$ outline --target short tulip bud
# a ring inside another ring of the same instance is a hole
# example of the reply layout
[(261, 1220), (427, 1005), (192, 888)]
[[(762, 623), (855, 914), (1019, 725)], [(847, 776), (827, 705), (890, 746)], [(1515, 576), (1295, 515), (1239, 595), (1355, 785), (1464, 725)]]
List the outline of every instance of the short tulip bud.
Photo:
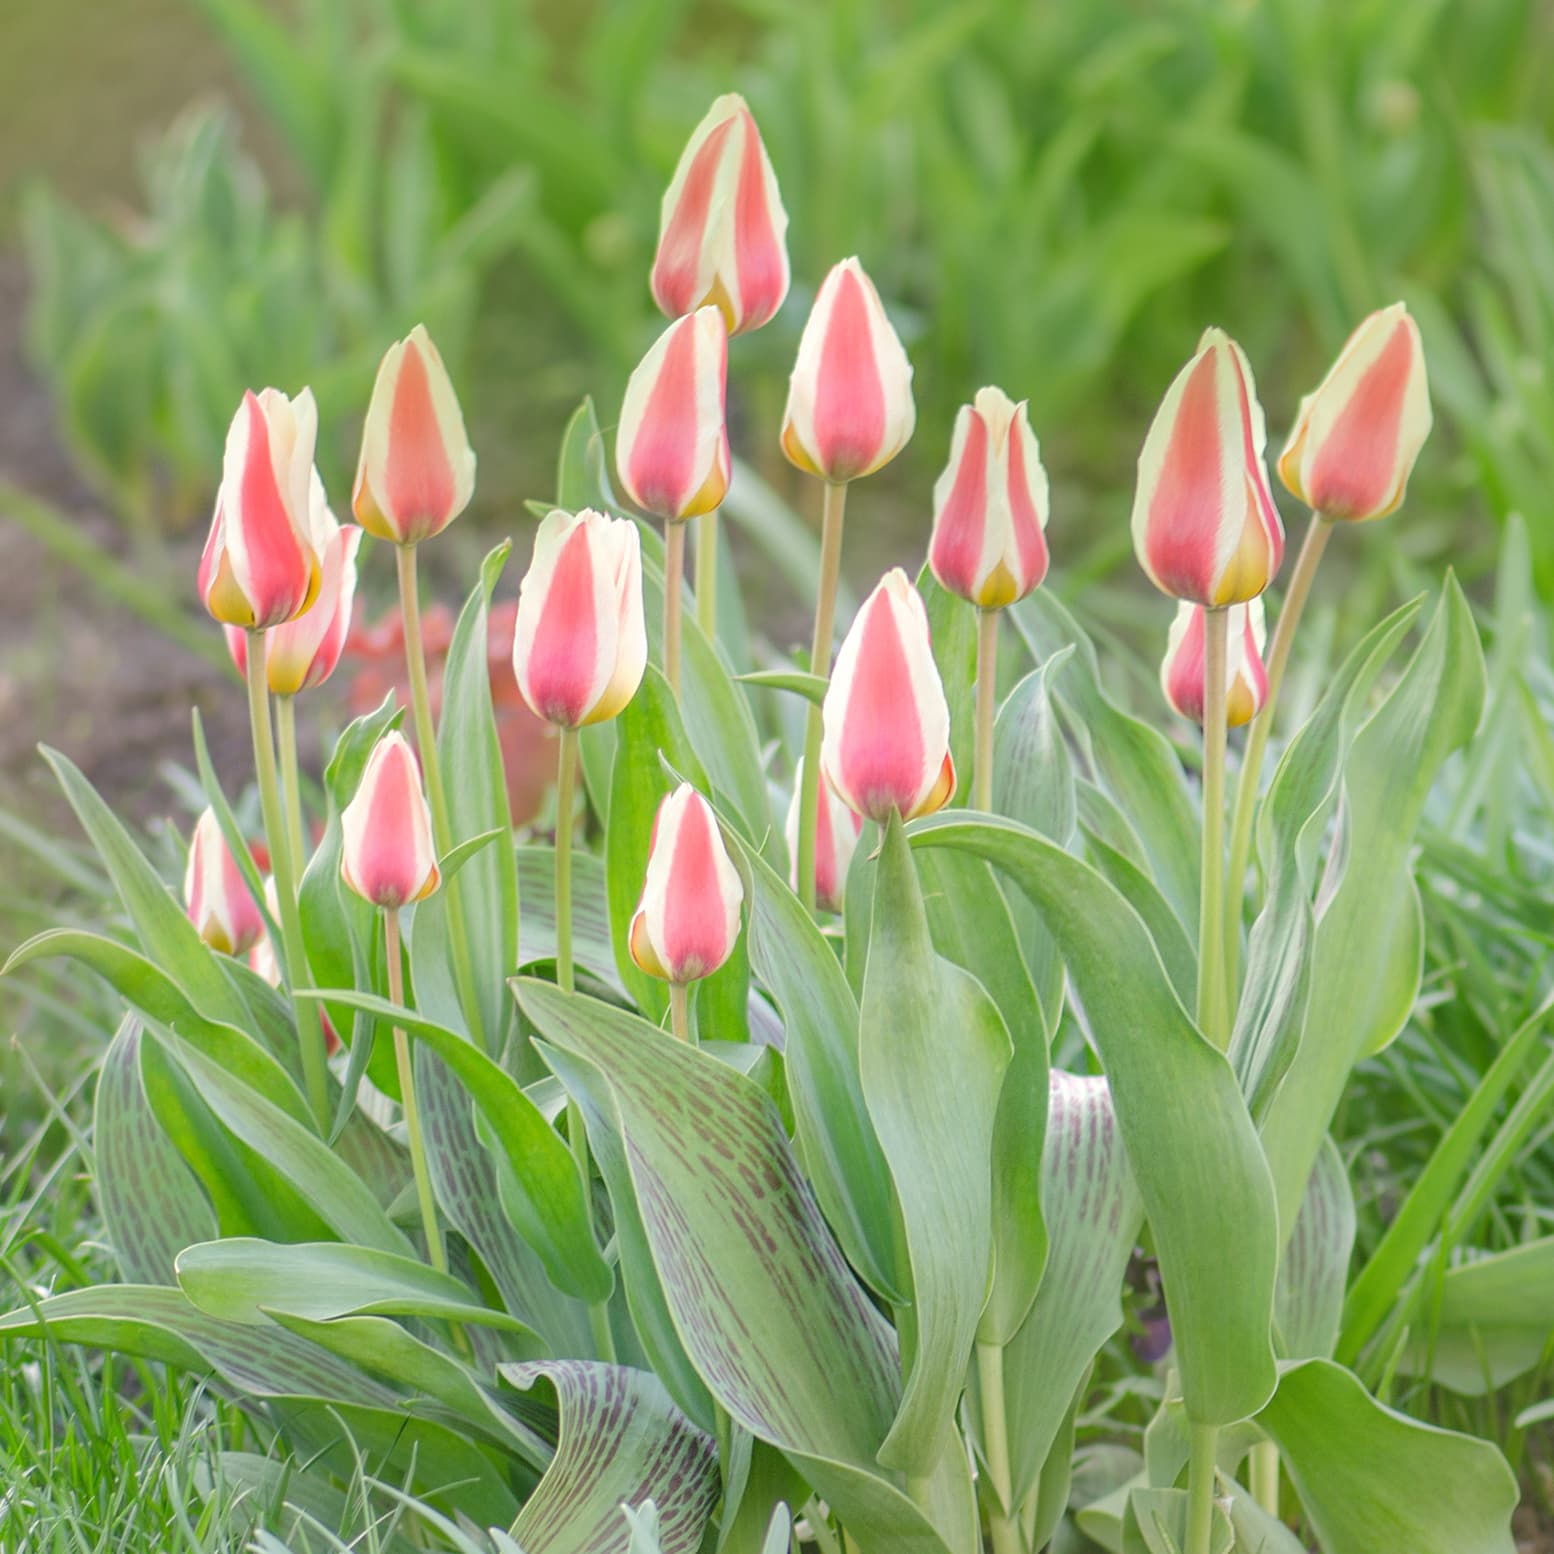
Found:
[(997, 387), (985, 387), (957, 415), (949, 462), (934, 487), (935, 518), (928, 562), (941, 586), (985, 610), (1003, 608), (1023, 598), (1045, 578), (1049, 560), (1044, 531), (1048, 516), (1048, 484), (1036, 438), (1029, 427), (1026, 402), (1014, 403)]
[(834, 265), (823, 283), (801, 337), (796, 364), (793, 370), (781, 437), (782, 450), (795, 466), (830, 482), (840, 483), (871, 474), (896, 456), (911, 437), (915, 423), (911, 367), (902, 344), (888, 320), (874, 286), (855, 257)]
[(224, 838), (214, 811), (208, 807), (199, 817), (192, 836), (184, 880), (184, 898), (188, 916), (204, 942), (221, 953), (239, 956), (247, 954), (264, 934), (264, 921), (247, 887), (244, 877)]
[(663, 332), (630, 377), (623, 400), (617, 444), (617, 468), (624, 490), (639, 507), (672, 522), (716, 510), (728, 490), (731, 464), (725, 417), (727, 334), (721, 314), (710, 305), (676, 321)]
[(422, 789), (420, 766), (404, 735), (393, 730), (380, 739), (370, 755), (356, 793), (342, 813), (342, 878), (351, 889), (375, 906), (396, 909), (425, 898), (437, 888), (440, 877), (435, 854), (429, 808)]
[(1290, 492), (1326, 519), (1364, 521), (1387, 516), (1401, 504), (1412, 469), (1433, 422), (1422, 344), (1416, 324), (1401, 302), (1372, 314), (1356, 329), (1319, 388), (1302, 400), (1298, 419), (1278, 462), (1279, 475)]
[(467, 507), (474, 489), (476, 459), (468, 440), (460, 405), (440, 355), (423, 325), (417, 325), (406, 339), (391, 346), (382, 359), (364, 425), (361, 451), (353, 492), (353, 510), (358, 521), (369, 534), (403, 545), (414, 545), (441, 532)]
[(575, 515), (555, 509), (542, 521), (536, 534), (532, 563), (521, 584), (513, 648), (513, 667), (519, 690), (535, 715), (562, 727), (573, 728), (614, 718), (630, 702), (642, 680), (647, 660), (639, 536), (634, 523), (586, 509)]
[(894, 809), (908, 820), (940, 809), (954, 795), (955, 771), (949, 748), (949, 713), (942, 683), (932, 655), (926, 608), (904, 570), (892, 569), (864, 603), (840, 649), (823, 705), (822, 773), (850, 810), (883, 823)]
[(1152, 424), (1138, 463), (1138, 480), (1131, 528), (1140, 565), (1157, 588), (1173, 597), (1212, 607), (1246, 601), (1260, 594), (1276, 574), (1283, 558), (1284, 532), (1264, 470), (1265, 422), (1246, 355), (1222, 330), (1211, 328), (1204, 333), (1197, 353), (1173, 381)]
[[(1260, 597), (1242, 605), (1230, 606), (1227, 611), (1226, 727), (1237, 727), (1249, 722), (1261, 709), (1267, 699), (1268, 679), (1262, 655), (1266, 638), (1263, 602)], [(1205, 612), (1202, 607), (1183, 601), (1171, 626), (1161, 670), (1161, 685), (1169, 704), (1182, 716), (1201, 725), (1204, 721), (1206, 677)]]
[(759, 328), (777, 312), (789, 288), (789, 265), (785, 242), (787, 219), (773, 171), (751, 113), (740, 95), (728, 94), (718, 98), (690, 137), (662, 203), (660, 235), (651, 277), (653, 298), (667, 317), (680, 317), (711, 303), (722, 312), (730, 335)]
[(313, 394), (305, 388), (293, 399), (270, 387), (257, 394), (247, 393), (228, 431), (215, 513), (197, 574), (198, 589), (210, 614), (223, 624), (249, 629), (267, 629), (297, 617), (311, 606), (320, 584), (320, 561), (314, 546), (310, 516), (310, 494), (317, 420)]
[(629, 929), (629, 949), (635, 963), (651, 976), (681, 984), (709, 976), (730, 958), (738, 936), (743, 892), (740, 878), (728, 854), (710, 805), (688, 784), (682, 784), (663, 800), (656, 814), (644, 889)]
[[(821, 782), (818, 800), (815, 847), (815, 903), (824, 910), (838, 913), (842, 910), (849, 867), (861, 833), (862, 821), (827, 783)], [(793, 797), (786, 817), (785, 836), (793, 864), (789, 880), (796, 892), (798, 888), (797, 864), (799, 827), (804, 763), (801, 758), (795, 771)]]

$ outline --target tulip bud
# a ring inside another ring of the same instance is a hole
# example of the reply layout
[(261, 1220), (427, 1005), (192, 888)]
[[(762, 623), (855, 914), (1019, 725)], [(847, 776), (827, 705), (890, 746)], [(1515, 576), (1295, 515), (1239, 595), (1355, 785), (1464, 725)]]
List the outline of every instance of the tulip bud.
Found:
[[(862, 821), (827, 783), (821, 782), (818, 801), (815, 848), (815, 900), (822, 909), (834, 912), (842, 911), (849, 868), (862, 828)], [(785, 836), (793, 864), (789, 880), (798, 891), (797, 856), (803, 773), (802, 757), (795, 772), (793, 797), (786, 817)]]
[(237, 627), (266, 629), (295, 618), (309, 608), (319, 587), (320, 562), (313, 545), (309, 507), (317, 417), (311, 390), (304, 389), (293, 399), (270, 387), (258, 394), (247, 393), (228, 431), (221, 482), (210, 531), (198, 570), (197, 585), (208, 611), (217, 621)]
[(1048, 516), (1048, 485), (1036, 438), (1029, 427), (1026, 402), (1013, 403), (1001, 389), (985, 386), (957, 416), (949, 462), (934, 487), (935, 521), (928, 562), (940, 585), (983, 609), (1000, 609), (1023, 598), (1045, 578), (1049, 560), (1044, 531)]
[(351, 889), (375, 906), (396, 909), (429, 896), (439, 884), (429, 808), (422, 790), (420, 766), (404, 735), (393, 730), (380, 739), (370, 755), (356, 793), (342, 813), (342, 877)]
[(1173, 381), (1151, 426), (1138, 462), (1138, 482), (1132, 517), (1134, 544), (1141, 567), (1158, 589), (1174, 597), (1213, 607), (1249, 600), (1262, 592), (1282, 563), (1284, 532), (1264, 470), (1265, 422), (1245, 353), (1220, 329), (1206, 329), (1197, 353)]
[(718, 98), (689, 139), (662, 203), (660, 235), (651, 278), (653, 298), (667, 317), (684, 316), (709, 303), (719, 308), (731, 335), (758, 328), (776, 314), (789, 288), (789, 265), (785, 242), (788, 219), (781, 202), (776, 179), (753, 118), (742, 96), (727, 94)]
[(726, 850), (714, 814), (704, 798), (684, 782), (662, 801), (655, 817), (644, 889), (629, 929), (629, 949), (635, 963), (648, 974), (677, 984), (708, 977), (729, 959), (738, 937), (743, 892), (740, 878)]
[(213, 809), (207, 808), (199, 817), (192, 836), (184, 880), (184, 896), (187, 913), (205, 943), (222, 954), (245, 955), (264, 932), (263, 919), (248, 890), (242, 872), (227, 845)]
[(363, 439), (353, 494), (353, 510), (366, 532), (401, 545), (414, 545), (441, 532), (467, 507), (473, 491), (477, 461), (469, 444), (458, 399), (439, 354), (424, 326), (418, 324), (406, 339), (391, 346), (382, 359), (363, 428)]
[(1433, 426), (1425, 362), (1418, 328), (1401, 302), (1371, 314), (1353, 333), (1319, 388), (1303, 399), (1297, 420), (1278, 463), (1280, 477), (1291, 493), (1326, 518), (1359, 522), (1387, 516), (1401, 504), (1417, 455)]
[(902, 569), (890, 570), (863, 605), (840, 649), (823, 705), (822, 772), (852, 811), (883, 823), (894, 809), (908, 820), (938, 810), (954, 795), (955, 773), (949, 747), (949, 713), (942, 683), (932, 655), (927, 616), (923, 601)]
[(647, 663), (647, 646), (642, 594), (640, 540), (634, 523), (587, 509), (575, 515), (556, 508), (541, 522), (535, 537), (533, 559), (520, 587), (512, 664), (519, 689), (530, 708), (543, 719), (569, 729), (615, 717), (635, 695)]
[[(1264, 608), (1260, 597), (1241, 605), (1232, 605), (1227, 609), (1226, 727), (1238, 727), (1250, 721), (1259, 712), (1267, 699), (1268, 681), (1262, 654), (1266, 638)], [(1166, 699), (1180, 715), (1200, 724), (1204, 723), (1205, 695), (1205, 612), (1201, 607), (1183, 600), (1171, 626), (1160, 679)]]
[(916, 420), (911, 388), (912, 368), (873, 285), (855, 257), (836, 264), (823, 282), (802, 335), (790, 386), (781, 439), (783, 451), (794, 465), (835, 484), (870, 474), (891, 460), (910, 439)]
[(617, 470), (626, 492), (639, 507), (668, 520), (682, 520), (716, 510), (729, 488), (730, 452), (725, 423), (726, 329), (717, 308), (709, 306), (676, 321), (663, 332), (630, 377), (623, 400), (617, 444)]

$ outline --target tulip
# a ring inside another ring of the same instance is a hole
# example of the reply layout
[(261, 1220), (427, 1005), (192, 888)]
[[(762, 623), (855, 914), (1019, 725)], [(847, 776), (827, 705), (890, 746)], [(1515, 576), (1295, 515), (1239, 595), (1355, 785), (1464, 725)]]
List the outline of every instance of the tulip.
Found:
[(1043, 580), (1049, 563), (1044, 531), (1048, 516), (1048, 485), (1037, 441), (1028, 424), (1026, 402), (1014, 403), (997, 387), (985, 387), (958, 413), (949, 461), (934, 487), (934, 529), (928, 558), (934, 576), (944, 588), (985, 610), (1001, 609), (1024, 597)]
[(789, 288), (789, 265), (785, 242), (787, 221), (774, 174), (752, 115), (741, 96), (730, 94), (719, 97), (690, 137), (662, 203), (660, 235), (651, 278), (653, 298), (667, 317), (680, 317), (710, 303), (721, 310), (731, 335), (761, 327), (777, 312)]
[(1433, 424), (1428, 384), (1419, 330), (1402, 302), (1372, 313), (1353, 333), (1319, 388), (1303, 398), (1298, 418), (1278, 463), (1280, 477), (1291, 493), (1327, 519), (1365, 521), (1386, 516), (1401, 504), (1410, 473)]
[[(862, 829), (862, 821), (828, 785), (822, 784), (817, 820), (814, 865), (815, 902), (826, 911), (836, 912), (842, 910), (849, 867)], [(795, 775), (794, 794), (786, 817), (785, 836), (793, 862), (791, 878), (796, 893), (798, 889), (798, 835), (802, 787), (802, 764), (801, 760)]]
[(370, 756), (355, 795), (342, 813), (342, 876), (349, 888), (374, 905), (394, 910), (427, 897), (438, 887), (440, 877), (434, 848), (429, 808), (422, 791), (420, 769), (414, 752), (403, 735), (393, 730), (378, 741)]
[(855, 257), (835, 265), (822, 284), (801, 338), (796, 364), (793, 370), (781, 437), (782, 450), (794, 465), (835, 485), (870, 474), (889, 462), (909, 440), (916, 421), (911, 389), (912, 369), (873, 285)]
[(264, 921), (247, 887), (244, 877), (224, 838), (214, 811), (207, 807), (199, 817), (192, 836), (184, 880), (184, 896), (187, 913), (203, 941), (213, 949), (234, 956), (246, 955), (264, 933)]
[[(1227, 610), (1226, 727), (1237, 727), (1248, 723), (1264, 705), (1268, 690), (1268, 678), (1262, 655), (1266, 637), (1263, 605), (1260, 598)], [(1205, 614), (1202, 607), (1183, 601), (1171, 626), (1161, 670), (1161, 685), (1168, 702), (1180, 715), (1202, 725), (1204, 718), (1205, 686)]]
[(676, 321), (663, 332), (630, 377), (623, 401), (617, 447), (617, 470), (626, 493), (640, 507), (672, 522), (711, 512), (721, 503), (730, 483), (730, 452), (725, 423), (726, 330), (719, 309), (708, 305)]
[(1138, 481), (1131, 522), (1139, 564), (1157, 588), (1171, 596), (1215, 608), (1251, 599), (1261, 593), (1281, 566), (1285, 534), (1264, 471), (1265, 424), (1249, 365), (1240, 347), (1219, 329), (1206, 329), (1196, 354), (1173, 381), (1152, 424), (1138, 462)]
[(640, 542), (635, 524), (588, 509), (573, 515), (556, 508), (542, 521), (536, 534), (532, 563), (521, 584), (512, 662), (519, 690), (534, 713), (548, 721), (570, 729), (615, 717), (635, 695), (646, 667), (647, 649), (642, 596)]
[(310, 485), (316, 435), (316, 408), (311, 392), (305, 388), (293, 399), (270, 387), (257, 394), (247, 392), (227, 434), (221, 483), (210, 530), (198, 570), (197, 586), (210, 615), (224, 624), (261, 631), (297, 617), (310, 607), (319, 587), (320, 563), (313, 544), (310, 516)]
[(680, 985), (711, 975), (730, 958), (738, 936), (743, 892), (740, 878), (726, 850), (714, 815), (705, 798), (684, 782), (663, 800), (656, 814), (644, 888), (629, 929), (629, 949), (635, 963), (650, 975)]
[(418, 324), (406, 339), (391, 346), (382, 359), (363, 428), (363, 439), (353, 493), (353, 507), (357, 520), (368, 533), (403, 546), (414, 545), (441, 532), (467, 507), (473, 491), (477, 460), (469, 444), (458, 399), (439, 354), (424, 326)]
[(955, 790), (955, 771), (949, 748), (949, 711), (931, 649), (927, 613), (921, 598), (901, 568), (888, 572), (863, 606), (841, 647), (823, 704), (822, 768), (826, 778), (850, 810), (883, 823), (895, 809), (905, 820), (933, 812), (948, 802)]

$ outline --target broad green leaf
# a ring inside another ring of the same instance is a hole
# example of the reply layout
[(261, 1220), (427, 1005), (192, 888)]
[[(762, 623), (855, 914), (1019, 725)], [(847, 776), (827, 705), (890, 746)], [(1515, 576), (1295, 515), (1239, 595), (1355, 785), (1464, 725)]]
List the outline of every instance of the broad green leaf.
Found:
[[(610, 926), (608, 897), (603, 862), (593, 854), (575, 849), (572, 860), (572, 915), (574, 961), (620, 992), (624, 991), (615, 962)], [(520, 963), (525, 966), (554, 960), (556, 951), (554, 897), (554, 851), (551, 847), (523, 846), (516, 853), (521, 896), (524, 902), (520, 943)]]
[(1189, 1007), (1196, 997), (1197, 951), (1192, 939), (1146, 872), (1086, 826), (1082, 826), (1086, 858), (1130, 904), (1144, 923), (1178, 998)]
[(1515, 1554), (1509, 1521), (1519, 1499), (1515, 1477), (1494, 1445), (1412, 1420), (1376, 1402), (1350, 1372), (1328, 1360), (1300, 1361), (1281, 1370), (1277, 1391), (1257, 1420), (1279, 1446), (1284, 1464), (1326, 1554)]
[(1356, 1225), (1353, 1196), (1344, 1162), (1330, 1136), (1319, 1153), (1294, 1229), (1282, 1252), (1275, 1301), (1275, 1329), (1282, 1358), (1330, 1357), (1336, 1343)]
[[(1070, 977), (1109, 1079), (1118, 1123), (1155, 1236), (1187, 1409), (1196, 1422), (1230, 1423), (1257, 1411), (1275, 1383), (1270, 1328), (1278, 1247), (1277, 1221), (1267, 1167), (1233, 1072), (1225, 1056), (1203, 1037), (1173, 992), (1144, 924), (1112, 886), (1087, 865), (1012, 821), (940, 815), (914, 827), (914, 846), (954, 846), (985, 858), (1010, 876), (1039, 910), (1064, 954)], [(1224, 1278), (1223, 1246), (1238, 1247), (1238, 1278)]]

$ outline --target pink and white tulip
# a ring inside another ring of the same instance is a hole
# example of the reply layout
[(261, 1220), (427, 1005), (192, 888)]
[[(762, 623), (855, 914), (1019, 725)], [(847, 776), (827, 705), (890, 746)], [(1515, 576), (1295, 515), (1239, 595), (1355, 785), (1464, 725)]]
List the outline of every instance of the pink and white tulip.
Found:
[(662, 203), (660, 235), (651, 277), (653, 298), (667, 317), (683, 317), (710, 303), (722, 312), (730, 335), (759, 328), (777, 312), (786, 295), (790, 276), (785, 239), (787, 220), (773, 170), (748, 105), (738, 94), (720, 96), (689, 138)]
[(793, 370), (781, 437), (782, 450), (795, 466), (835, 484), (872, 474), (897, 455), (911, 437), (915, 423), (911, 367), (903, 347), (887, 317), (874, 286), (855, 257), (836, 264), (823, 282), (804, 330)]
[(536, 534), (532, 562), (520, 588), (512, 661), (518, 686), (529, 707), (541, 718), (568, 729), (599, 722), (619, 714), (637, 692), (648, 660), (642, 592), (640, 541), (635, 524), (588, 509), (574, 515), (556, 508), (542, 521)]
[[(1249, 722), (1262, 709), (1268, 694), (1268, 676), (1262, 655), (1266, 638), (1264, 607), (1260, 597), (1242, 605), (1232, 605), (1227, 610), (1226, 727), (1237, 727)], [(1205, 613), (1202, 607), (1183, 601), (1171, 626), (1161, 670), (1161, 685), (1167, 700), (1180, 715), (1201, 725), (1205, 715)]]
[(1048, 483), (1036, 437), (1029, 426), (1026, 402), (1013, 403), (999, 387), (985, 387), (957, 415), (949, 461), (934, 487), (934, 528), (928, 557), (933, 574), (944, 588), (985, 610), (1003, 608), (1026, 596), (1046, 575), (1049, 559), (1044, 531), (1049, 513)]
[(191, 840), (184, 878), (184, 897), (187, 914), (203, 941), (218, 952), (236, 956), (246, 955), (264, 933), (264, 921), (221, 831), (215, 812), (208, 807), (199, 815)]
[(1204, 333), (1197, 352), (1172, 383), (1151, 426), (1139, 462), (1132, 526), (1136, 554), (1146, 575), (1163, 593), (1212, 608), (1248, 600), (1261, 593), (1278, 571), (1283, 555), (1284, 533), (1263, 466), (1267, 431), (1251, 372), (1242, 349), (1221, 330), (1212, 327)]
[(401, 545), (414, 545), (441, 532), (467, 507), (474, 489), (476, 458), (469, 444), (460, 404), (443, 362), (425, 327), (418, 324), (406, 339), (391, 346), (381, 361), (364, 425), (362, 445), (353, 492), (353, 510), (366, 532)]
[(727, 331), (717, 307), (707, 306), (674, 322), (663, 332), (630, 377), (623, 400), (617, 444), (617, 468), (624, 490), (639, 507), (672, 522), (715, 511), (729, 488), (731, 461), (725, 419)]
[(247, 392), (227, 434), (221, 481), (211, 527), (198, 570), (197, 585), (208, 612), (225, 625), (264, 630), (295, 618), (310, 607), (320, 584), (320, 560), (314, 547), (310, 516), (310, 486), (318, 421), (311, 391), (304, 389), (293, 399), (271, 387), (258, 394)]
[(635, 963), (651, 976), (681, 984), (709, 976), (727, 961), (737, 943), (743, 894), (741, 880), (728, 854), (711, 807), (689, 784), (683, 783), (662, 801), (655, 817), (644, 889), (629, 929), (629, 949)]
[[(815, 851), (815, 901), (823, 910), (838, 912), (842, 911), (849, 868), (862, 830), (862, 820), (827, 783), (821, 782), (818, 800)], [(790, 880), (796, 892), (798, 888), (798, 837), (803, 777), (803, 761), (801, 757), (795, 773), (793, 796), (786, 818), (785, 836), (792, 861)]]
[(822, 770), (826, 780), (853, 812), (883, 823), (894, 809), (908, 820), (940, 809), (953, 796), (956, 777), (949, 747), (949, 712), (941, 680), (932, 654), (927, 616), (922, 599), (902, 569), (889, 571), (865, 602), (842, 644), (823, 704)]
[(1418, 328), (1402, 302), (1371, 314), (1354, 332), (1321, 385), (1302, 400), (1298, 419), (1278, 462), (1279, 475), (1290, 492), (1325, 518), (1359, 522), (1387, 516), (1402, 503), (1411, 471), (1433, 424), (1425, 360)]
[(396, 909), (425, 898), (438, 888), (440, 877), (436, 859), (429, 806), (424, 795), (419, 763), (408, 741), (396, 730), (381, 737), (370, 755), (356, 793), (342, 813), (342, 878), (351, 889), (375, 906)]

